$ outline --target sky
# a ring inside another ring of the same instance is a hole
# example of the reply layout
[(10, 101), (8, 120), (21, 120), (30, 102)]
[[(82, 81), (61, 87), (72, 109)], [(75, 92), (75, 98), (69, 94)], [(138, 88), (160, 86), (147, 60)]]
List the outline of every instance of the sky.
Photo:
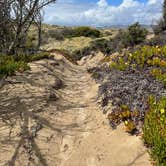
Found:
[(163, 0), (57, 0), (57, 2), (48, 6), (44, 8), (44, 22), (50, 24), (56, 25), (75, 26), (80, 26), (84, 25), (93, 26), (107, 26), (128, 25), (137, 22), (137, 21), (141, 23), (141, 24), (150, 25), (155, 23), (161, 18), (162, 14), (162, 4)]

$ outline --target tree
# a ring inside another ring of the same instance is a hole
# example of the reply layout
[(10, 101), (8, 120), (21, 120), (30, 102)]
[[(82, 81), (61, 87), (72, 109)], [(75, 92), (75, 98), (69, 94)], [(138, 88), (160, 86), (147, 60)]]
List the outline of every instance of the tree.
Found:
[(37, 27), (38, 32), (38, 36), (37, 49), (39, 49), (41, 45), (41, 40), (42, 26), (42, 18), (43, 20), (41, 12), (39, 12), (35, 20), (35, 23)]
[(10, 41), (12, 41), (12, 29), (11, 27), (12, 21), (10, 16), (11, 12), (10, 5), (11, 5), (13, 1), (6, 0), (2, 0), (1, 2), (0, 0), (0, 51), (4, 53), (6, 53), (6, 51), (9, 46)]
[(157, 25), (155, 25), (152, 27), (155, 34), (157, 35), (165, 31), (166, 31), (166, 0), (164, 0), (163, 5), (163, 14), (162, 18), (158, 21)]
[[(4, 0), (0, 1), (0, 16), (1, 14), (0, 21), (0, 40), (3, 41), (1, 48), (0, 48), (2, 52), (10, 54), (15, 54), (19, 51), (18, 50), (25, 47), (26, 40), (28, 31), (29, 31), (30, 26), (35, 22), (39, 29), (39, 27), (41, 28), (41, 11), (43, 7), (47, 5), (56, 1), (57, 0)], [(40, 22), (40, 26), (39, 25), (39, 21)]]
[(164, 0), (163, 7), (163, 21), (166, 29), (166, 0)]
[(139, 44), (145, 40), (148, 33), (147, 29), (142, 27), (141, 26), (137, 21), (135, 24), (130, 25), (126, 31), (121, 31), (118, 35), (120, 38), (122, 42), (122, 45), (125, 47), (131, 46), (135, 46), (135, 45)]
[(129, 26), (127, 35), (128, 37), (129, 43), (133, 46), (138, 44), (144, 41), (145, 40), (148, 33), (148, 32), (145, 28), (141, 27), (141, 26), (137, 21), (136, 23), (130, 26)]

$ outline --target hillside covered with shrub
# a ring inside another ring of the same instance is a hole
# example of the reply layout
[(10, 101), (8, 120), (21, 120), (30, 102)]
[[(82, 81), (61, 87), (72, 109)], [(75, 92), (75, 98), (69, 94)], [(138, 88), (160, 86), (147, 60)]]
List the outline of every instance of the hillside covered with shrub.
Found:
[[(165, 104), (166, 90), (166, 65), (165, 67), (166, 59), (166, 50), (163, 33), (163, 30), (152, 39), (146, 39), (147, 31), (143, 29), (137, 23), (128, 27), (128, 30), (121, 32), (113, 40), (112, 38), (112, 43), (118, 40), (117, 44), (118, 48), (114, 47), (112, 48), (113, 54), (106, 54), (105, 58), (101, 61), (99, 66), (88, 70), (100, 85), (98, 95), (101, 107), (103, 108), (103, 113), (107, 115), (108, 121), (114, 130), (119, 124), (123, 123), (127, 133), (139, 135), (141, 134), (145, 144), (149, 149), (155, 165), (164, 166), (166, 163), (166, 153), (165, 149), (166, 145), (166, 108)], [(109, 45), (105, 45), (109, 47)]]

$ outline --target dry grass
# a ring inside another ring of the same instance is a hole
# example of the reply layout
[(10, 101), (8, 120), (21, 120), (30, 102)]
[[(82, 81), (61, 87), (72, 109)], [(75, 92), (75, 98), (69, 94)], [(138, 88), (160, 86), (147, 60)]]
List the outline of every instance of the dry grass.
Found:
[(80, 50), (84, 48), (89, 46), (91, 41), (94, 40), (88, 37), (73, 37), (75, 38), (66, 39), (63, 41), (58, 41), (50, 39), (49, 44), (43, 46), (43, 48), (48, 50), (53, 49), (65, 50), (69, 52), (70, 53), (74, 52), (76, 50)]

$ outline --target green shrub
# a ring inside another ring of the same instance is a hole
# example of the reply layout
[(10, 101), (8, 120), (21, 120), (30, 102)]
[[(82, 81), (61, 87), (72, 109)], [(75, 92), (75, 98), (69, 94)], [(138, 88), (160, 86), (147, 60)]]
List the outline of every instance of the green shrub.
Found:
[(49, 53), (45, 52), (41, 52), (39, 53), (33, 54), (30, 56), (29, 57), (29, 62), (35, 61), (43, 59), (48, 59), (50, 57)]
[(61, 32), (65, 38), (70, 38), (74, 36), (74, 29), (73, 28), (65, 27), (61, 30)]
[(2, 56), (1, 54), (0, 59), (0, 76), (7, 76), (12, 75), (17, 71), (22, 72), (28, 69), (29, 69), (29, 68), (26, 62), (24, 61), (16, 61), (13, 56)]
[(55, 30), (51, 29), (53, 30), (48, 30), (48, 35), (49, 37), (60, 41), (63, 40), (64, 40), (64, 36), (60, 30)]
[(64, 27), (61, 29), (52, 29), (47, 31), (49, 32), (44, 32), (47, 34), (42, 34), (43, 38), (49, 37), (57, 40), (64, 40), (64, 38), (80, 37), (82, 36), (87, 37), (91, 37), (95, 38), (100, 37), (101, 34), (99, 30), (88, 27), (82, 26), (84, 27), (80, 27), (72, 28)]
[(79, 50), (75, 50), (72, 54), (71, 56), (72, 56), (75, 61), (77, 61), (81, 59), (81, 58), (90, 54), (91, 54), (92, 50), (93, 51), (95, 50), (90, 46), (86, 46), (88, 47), (85, 47)]
[(165, 86), (166, 84), (166, 73), (161, 70), (163, 69), (156, 68), (151, 70), (151, 75), (153, 76), (158, 80), (164, 83)]
[[(81, 50), (76, 50), (73, 54), (77, 59), (78, 60), (84, 56), (88, 55), (89, 54), (93, 51), (100, 51), (105, 54), (107, 55), (114, 52), (118, 52), (122, 51), (122, 49), (126, 47), (133, 46), (133, 41), (134, 43), (134, 45), (144, 41), (144, 40), (146, 37), (146, 33), (147, 33), (146, 29), (143, 28), (137, 23), (129, 27), (127, 31), (120, 30), (118, 34), (112, 39), (99, 38), (95, 40), (92, 41), (88, 47), (84, 48)], [(74, 33), (73, 37), (80, 36), (92, 37), (92, 34), (94, 34), (89, 32), (92, 30), (94, 30), (87, 27), (79, 27), (74, 29)], [(122, 62), (120, 68), (125, 68), (122, 66), (127, 66), (124, 64)], [(98, 37), (98, 36), (99, 35), (95, 36)]]
[(120, 57), (116, 62), (112, 62), (110, 65), (110, 67), (116, 69), (117, 70), (124, 71), (129, 67), (129, 63), (127, 61), (126, 63), (124, 59)]
[(0, 76), (9, 76), (15, 74), (16, 71), (22, 72), (28, 69), (29, 69), (28, 62), (30, 62), (46, 58), (49, 58), (49, 54), (45, 52), (43, 52), (39, 53), (30, 55), (20, 55), (14, 56), (0, 55)]
[(138, 22), (134, 24), (130, 26), (129, 26), (126, 32), (121, 32), (121, 36), (122, 44), (123, 42), (124, 46), (128, 47), (126, 46), (132, 46), (142, 43), (144, 40), (145, 42), (146, 37), (148, 33), (148, 32), (145, 28), (141, 27), (141, 26)]
[(29, 62), (36, 61), (42, 59), (48, 59), (49, 57), (49, 53), (45, 52), (40, 52), (38, 53), (29, 55), (23, 54), (14, 56), (14, 60), (19, 61), (23, 61), (28, 63)]
[(149, 110), (147, 114), (146, 115), (143, 128), (143, 138), (145, 142), (150, 148), (150, 153), (158, 166), (165, 166), (166, 164), (166, 98), (162, 98), (160, 101), (156, 102), (154, 98), (155, 97), (150, 97), (149, 100)]
[(101, 34), (99, 30), (84, 26), (80, 27), (74, 28), (73, 35), (73, 37), (78, 37), (83, 36), (88, 37), (92, 37), (96, 38), (100, 37)]
[(121, 37), (118, 36), (122, 36), (120, 34), (119, 32), (119, 35), (118, 34), (115, 38), (111, 39), (113, 38), (109, 39), (101, 38), (95, 40), (91, 42), (91, 48), (95, 51), (100, 51), (107, 55), (118, 51), (119, 52), (125, 47), (122, 42), (122, 41)]
[(96, 40), (92, 42), (92, 48), (96, 49), (94, 50), (99, 50), (104, 53), (107, 54), (109, 54), (115, 52), (121, 52), (123, 48), (132, 47), (141, 43), (145, 41), (148, 31), (144, 28), (141, 27), (139, 23), (132, 24), (134, 25), (129, 26), (127, 30), (122, 30), (120, 29), (118, 33), (114, 38), (108, 39), (100, 38), (102, 39), (96, 39)]
[(103, 52), (105, 54), (109, 54), (111, 51), (110, 42), (111, 41), (103, 38), (99, 38), (101, 39), (97, 39), (91, 42), (91, 48), (92, 46), (93, 50), (97, 50)]

